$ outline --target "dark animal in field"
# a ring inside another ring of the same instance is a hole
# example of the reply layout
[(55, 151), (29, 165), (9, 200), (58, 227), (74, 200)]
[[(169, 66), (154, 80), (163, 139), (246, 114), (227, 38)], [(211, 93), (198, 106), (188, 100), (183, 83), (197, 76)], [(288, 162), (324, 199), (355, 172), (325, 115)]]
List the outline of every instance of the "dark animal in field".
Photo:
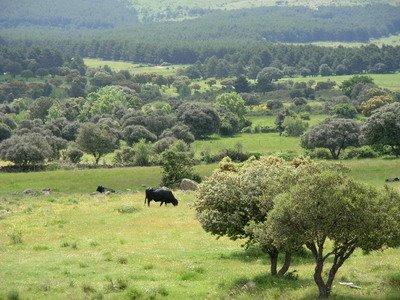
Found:
[(386, 182), (399, 182), (400, 180), (400, 178), (396, 177), (392, 178), (390, 178), (386, 179)]
[(100, 193), (115, 193), (115, 190), (108, 188), (105, 187), (100, 185), (101, 186), (98, 186), (96, 191)]
[(178, 205), (178, 201), (173, 194), (172, 191), (167, 188), (163, 187), (164, 188), (150, 188), (146, 189), (145, 194), (145, 203), (146, 205), (146, 200), (149, 207), (151, 201), (157, 202), (161, 202), (160, 206), (162, 206), (165, 202), (165, 206), (166, 205), (170, 203), (176, 206)]

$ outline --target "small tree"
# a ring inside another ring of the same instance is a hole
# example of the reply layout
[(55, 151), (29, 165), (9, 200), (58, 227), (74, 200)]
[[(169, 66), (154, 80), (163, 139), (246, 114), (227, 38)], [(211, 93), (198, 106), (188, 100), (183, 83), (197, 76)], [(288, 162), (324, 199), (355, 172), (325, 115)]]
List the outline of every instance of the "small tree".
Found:
[[(272, 238), (275, 246), (294, 251), (305, 245), (311, 252), (315, 261), (314, 280), (319, 290), (319, 298), (327, 297), (331, 294), (333, 281), (339, 269), (358, 247), (367, 252), (380, 249), (386, 245), (397, 245), (399, 234), (400, 195), (389, 189), (380, 191), (355, 182), (348, 176), (340, 172), (332, 170), (314, 170), (300, 176), (296, 185), (287, 192), (278, 197), (265, 225), (263, 233)], [(324, 271), (326, 265), (332, 258), (332, 264), (328, 271)]]
[(0, 142), (9, 138), (10, 138), (12, 133), (10, 127), (5, 124), (0, 122)]
[(274, 157), (263, 157), (258, 161), (252, 159), (239, 168), (228, 157), (222, 160), (218, 169), (199, 186), (198, 200), (195, 204), (198, 219), (205, 231), (209, 232), (219, 237), (226, 236), (233, 240), (245, 239), (247, 245), (256, 244), (260, 246), (263, 252), (271, 258), (271, 275), (284, 275), (289, 268), (291, 259), (291, 251), (285, 253), (285, 258), (283, 266), (278, 270), (278, 259), (281, 249), (272, 244), (272, 240), (267, 236), (262, 239), (255, 239), (258, 229), (258, 225), (263, 223), (274, 205), (274, 197), (290, 188), (297, 180), (300, 173), (294, 164), (286, 163), (282, 159)]
[(243, 121), (247, 112), (247, 108), (246, 107), (245, 102), (241, 96), (236, 93), (225, 93), (217, 97), (216, 101), (218, 106), (222, 107), (228, 110), (234, 114), (242, 121)]
[(178, 185), (181, 181), (181, 180), (186, 178), (191, 179), (199, 179), (199, 177), (194, 173), (193, 168), (194, 163), (193, 158), (194, 158), (194, 154), (190, 149), (188, 145), (181, 141), (177, 141), (161, 154), (161, 163), (163, 170), (162, 181), (162, 185), (166, 186), (171, 187)]
[(288, 117), (284, 119), (283, 125), (284, 129), (287, 135), (290, 136), (296, 137), (300, 136), (306, 131), (308, 127), (308, 123), (297, 117)]
[(245, 76), (240, 76), (238, 77), (237, 77), (233, 84), (236, 92), (241, 93), (249, 93), (251, 90), (249, 82)]
[(373, 84), (374, 82), (372, 78), (368, 76), (360, 75), (355, 75), (349, 79), (342, 82), (342, 83), (340, 86), (340, 88), (345, 95), (349, 97), (352, 95), (353, 89), (357, 84)]
[(361, 126), (355, 121), (348, 119), (336, 118), (338, 119), (328, 119), (318, 125), (311, 127), (307, 133), (303, 137), (301, 143), (302, 147), (306, 149), (325, 148), (329, 149), (333, 158), (338, 159), (340, 155), (341, 151), (351, 146), (359, 146), (360, 142)]
[(104, 127), (102, 128), (98, 125), (91, 123), (87, 123), (82, 125), (79, 131), (76, 142), (82, 150), (93, 155), (95, 159), (95, 163), (98, 164), (101, 157), (106, 154), (111, 152), (118, 147), (118, 138), (111, 132)]

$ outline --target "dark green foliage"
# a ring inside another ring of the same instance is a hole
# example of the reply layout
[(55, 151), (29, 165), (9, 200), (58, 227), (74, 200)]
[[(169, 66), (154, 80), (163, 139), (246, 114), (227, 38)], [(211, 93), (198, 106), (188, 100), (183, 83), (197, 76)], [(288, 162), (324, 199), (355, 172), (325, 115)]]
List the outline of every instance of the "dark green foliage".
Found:
[(113, 133), (106, 129), (102, 128), (98, 125), (91, 123), (85, 123), (80, 129), (76, 141), (80, 148), (84, 151), (91, 154), (95, 157), (95, 161), (97, 165), (102, 155), (112, 152), (118, 145), (117, 142), (117, 137)]
[(356, 85), (361, 83), (364, 84), (372, 84), (374, 83), (372, 78), (368, 76), (359, 75), (355, 75), (350, 79), (343, 82), (342, 83), (340, 86), (340, 88), (345, 95), (349, 97), (352, 95), (353, 90)]
[(190, 128), (190, 130), (196, 138), (204, 138), (214, 133), (218, 132), (220, 123), (220, 119), (216, 110), (211, 106), (206, 104), (196, 103), (184, 103), (179, 107), (177, 112), (180, 120), (181, 121)]
[(334, 114), (339, 117), (342, 118), (354, 119), (357, 115), (357, 110), (352, 104), (348, 103), (341, 103), (336, 105), (335, 105), (333, 109)]
[(364, 139), (366, 144), (375, 146), (386, 145), (391, 147), (394, 153), (398, 156), (400, 155), (400, 105), (398, 102), (386, 105), (374, 111), (371, 116), (367, 119), (363, 128)]
[(0, 145), (0, 155), (2, 159), (14, 162), (16, 165), (23, 166), (42, 164), (45, 160), (53, 155), (53, 151), (46, 138), (41, 135), (37, 133), (27, 133), (29, 134), (18, 135), (14, 135), (10, 138), (4, 141)]
[(3, 123), (0, 123), (0, 142), (2, 142), (2, 141), (7, 139), (11, 137), (11, 131), (10, 127)]
[(32, 26), (44, 26), (66, 28), (93, 28), (91, 29), (111, 28), (118, 25), (129, 25), (137, 23), (137, 16), (135, 10), (133, 10), (128, 1), (121, 1), (99, 0), (95, 1), (85, 0), (72, 0), (67, 2), (60, 0), (53, 1), (45, 0), (40, 0), (33, 2), (26, 0), (22, 0), (17, 2), (10, 0), (5, 0), (0, 3), (0, 9), (2, 16), (0, 23), (2, 27), (21, 26), (19, 25)]
[(173, 187), (180, 184), (181, 180), (186, 178), (189, 179), (199, 180), (199, 176), (194, 173), (193, 169), (194, 161), (194, 154), (191, 150), (188, 145), (181, 141), (178, 141), (161, 154), (161, 163), (163, 170), (162, 181), (162, 185), (169, 187)]
[(133, 126), (128, 126), (123, 130), (123, 134), (125, 141), (127, 141), (130, 145), (139, 141), (142, 139), (153, 142), (157, 140), (157, 136), (155, 135), (144, 127), (140, 125), (131, 125)]
[(318, 125), (311, 127), (307, 133), (302, 138), (302, 147), (307, 149), (324, 148), (329, 149), (333, 158), (338, 159), (340, 155), (341, 151), (351, 146), (358, 146), (360, 142), (361, 126), (356, 121), (338, 118), (336, 119), (328, 119)]

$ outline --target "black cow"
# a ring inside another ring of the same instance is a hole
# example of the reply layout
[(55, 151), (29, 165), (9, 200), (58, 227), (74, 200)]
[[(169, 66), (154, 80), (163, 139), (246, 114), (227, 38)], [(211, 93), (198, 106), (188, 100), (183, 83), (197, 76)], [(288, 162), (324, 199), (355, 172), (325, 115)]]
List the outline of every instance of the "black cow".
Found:
[(150, 207), (150, 202), (153, 201), (157, 202), (161, 202), (160, 206), (161, 206), (165, 203), (166, 206), (169, 202), (175, 206), (179, 205), (178, 204), (178, 201), (173, 194), (172, 191), (166, 188), (147, 188), (145, 192), (145, 205), (147, 200), (148, 207), (149, 205)]
[(105, 192), (111, 193), (115, 193), (115, 190), (108, 188), (105, 187), (100, 185), (100, 186), (97, 187), (96, 191), (100, 193), (107, 193)]

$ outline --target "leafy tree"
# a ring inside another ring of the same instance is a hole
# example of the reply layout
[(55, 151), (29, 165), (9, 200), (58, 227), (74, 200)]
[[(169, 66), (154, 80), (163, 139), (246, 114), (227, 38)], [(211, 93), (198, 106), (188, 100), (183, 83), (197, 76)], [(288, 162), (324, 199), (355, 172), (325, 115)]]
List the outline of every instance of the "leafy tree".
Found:
[(126, 93), (121, 87), (115, 86), (107, 86), (100, 89), (96, 92), (89, 94), (84, 105), (82, 115), (87, 118), (91, 116), (105, 114), (109, 114), (113, 112), (116, 108), (131, 108), (135, 107), (138, 103), (138, 99), (136, 97)]
[(178, 124), (169, 129), (167, 129), (161, 134), (161, 138), (169, 138), (173, 137), (173, 138), (181, 140), (188, 144), (194, 143), (195, 139), (194, 135), (190, 132), (190, 128), (186, 125), (182, 124)]
[(348, 103), (340, 103), (336, 105), (335, 105), (333, 109), (334, 114), (338, 117), (341, 118), (354, 119), (357, 115), (357, 110), (352, 104)]
[(363, 129), (363, 133), (366, 144), (374, 146), (385, 145), (391, 147), (394, 153), (398, 156), (400, 155), (400, 103), (395, 102), (391, 104), (386, 105), (372, 112), (372, 114), (365, 122)]
[(11, 137), (12, 133), (11, 128), (7, 125), (3, 123), (0, 123), (0, 142), (7, 139)]
[(29, 133), (25, 134), (17, 134), (12, 136), (8, 139), (4, 140), (0, 145), (0, 155), (2, 159), (13, 162), (17, 165), (22, 166), (30, 166), (34, 165), (43, 164), (45, 160), (53, 156), (53, 151), (46, 138), (42, 134), (36, 133)]
[(149, 166), (151, 163), (151, 157), (153, 153), (153, 145), (145, 140), (146, 139), (141, 139), (139, 142), (133, 145), (134, 159), (135, 165), (140, 166)]
[(225, 236), (233, 240), (244, 239), (248, 245), (254, 244), (260, 246), (261, 250), (271, 258), (271, 275), (283, 275), (289, 270), (292, 250), (286, 252), (283, 266), (278, 271), (278, 258), (282, 248), (276, 247), (271, 238), (255, 239), (258, 225), (266, 221), (269, 213), (274, 205), (274, 197), (290, 189), (300, 175), (299, 171), (294, 164), (284, 162), (282, 159), (274, 157), (263, 157), (259, 160), (249, 160), (241, 168), (231, 162), (230, 158), (225, 158), (221, 161), (218, 169), (199, 186), (198, 199), (195, 205), (197, 216), (204, 230), (218, 237)]
[(245, 102), (241, 96), (236, 93), (225, 93), (223, 94), (218, 96), (216, 100), (217, 105), (228, 110), (234, 114), (238, 117), (240, 121), (244, 121), (245, 116), (247, 112), (247, 108), (246, 107)]
[(173, 187), (179, 184), (181, 180), (186, 178), (191, 179), (199, 180), (199, 176), (195, 174), (193, 170), (194, 162), (194, 154), (188, 145), (181, 141), (177, 141), (161, 154), (161, 164), (163, 169), (162, 180), (162, 185), (169, 187)]
[(322, 76), (329, 76), (333, 74), (333, 70), (326, 64), (322, 64), (319, 68), (319, 74)]
[(284, 129), (287, 135), (296, 137), (300, 136), (306, 131), (308, 127), (308, 123), (299, 118), (295, 117), (288, 117), (284, 119), (283, 125)]
[(384, 95), (380, 96), (376, 96), (361, 104), (361, 110), (363, 114), (367, 117), (371, 115), (373, 111), (381, 107), (394, 102), (394, 98), (390, 95)]
[[(357, 183), (347, 175), (337, 171), (313, 169), (299, 177), (295, 185), (285, 193), (278, 196), (274, 202), (274, 206), (270, 213), (264, 227), (258, 233), (258, 238), (262, 239), (266, 237), (273, 240), (273, 244), (288, 251), (294, 251), (305, 245), (311, 252), (315, 261), (314, 280), (319, 290), (319, 297), (324, 298), (331, 294), (333, 282), (339, 269), (358, 247), (366, 252), (381, 249), (385, 246), (398, 243), (399, 229), (400, 198), (399, 194), (387, 188), (380, 190)], [(325, 272), (325, 266), (332, 260), (329, 270)]]
[(76, 142), (82, 150), (93, 155), (95, 159), (95, 163), (98, 164), (101, 157), (106, 154), (112, 152), (118, 145), (118, 140), (116, 136), (111, 132), (105, 128), (101, 128), (101, 126), (93, 123), (84, 123), (81, 127), (78, 134)]
[(302, 138), (301, 144), (303, 148), (309, 149), (322, 148), (326, 148), (330, 151), (333, 158), (338, 159), (340, 155), (341, 151), (351, 146), (358, 146), (360, 143), (361, 126), (355, 121), (348, 119), (337, 118), (335, 119), (327, 119), (323, 122), (310, 128), (309, 130)]
[(211, 106), (206, 104), (196, 103), (186, 103), (181, 105), (178, 109), (178, 116), (181, 121), (188, 126), (196, 138), (204, 138), (214, 133), (218, 133), (220, 123), (220, 119), (216, 110)]
[(84, 154), (84, 152), (83, 151), (79, 149), (77, 145), (71, 145), (63, 152), (62, 156), (69, 161), (74, 164), (78, 164), (81, 160)]
[(126, 142), (131, 145), (134, 143), (138, 142), (143, 139), (143, 140), (153, 142), (157, 140), (157, 136), (144, 127), (140, 125), (133, 125), (131, 126), (127, 126), (123, 131), (123, 135)]
[(352, 95), (353, 89), (356, 85), (361, 83), (364, 84), (373, 84), (374, 82), (372, 78), (368, 76), (360, 75), (355, 75), (349, 79), (342, 82), (342, 83), (340, 86), (340, 88), (345, 95), (349, 97)]
[(251, 90), (249, 82), (245, 76), (238, 76), (234, 82), (233, 86), (234, 86), (236, 92), (241, 93), (249, 93)]
[(276, 116), (275, 122), (276, 128), (276, 129), (281, 136), (285, 130), (284, 123), (286, 116), (286, 112), (284, 111), (279, 111)]
[(257, 76), (257, 86), (260, 92), (267, 92), (271, 90), (272, 89), (271, 84), (275, 81), (283, 77), (283, 73), (278, 69), (274, 67), (267, 67), (263, 69), (262, 69)]
[(54, 101), (52, 98), (44, 97), (40, 97), (42, 98), (37, 99), (30, 105), (29, 110), (29, 117), (32, 119), (39, 119), (43, 121), (46, 120), (49, 110), (53, 105)]

